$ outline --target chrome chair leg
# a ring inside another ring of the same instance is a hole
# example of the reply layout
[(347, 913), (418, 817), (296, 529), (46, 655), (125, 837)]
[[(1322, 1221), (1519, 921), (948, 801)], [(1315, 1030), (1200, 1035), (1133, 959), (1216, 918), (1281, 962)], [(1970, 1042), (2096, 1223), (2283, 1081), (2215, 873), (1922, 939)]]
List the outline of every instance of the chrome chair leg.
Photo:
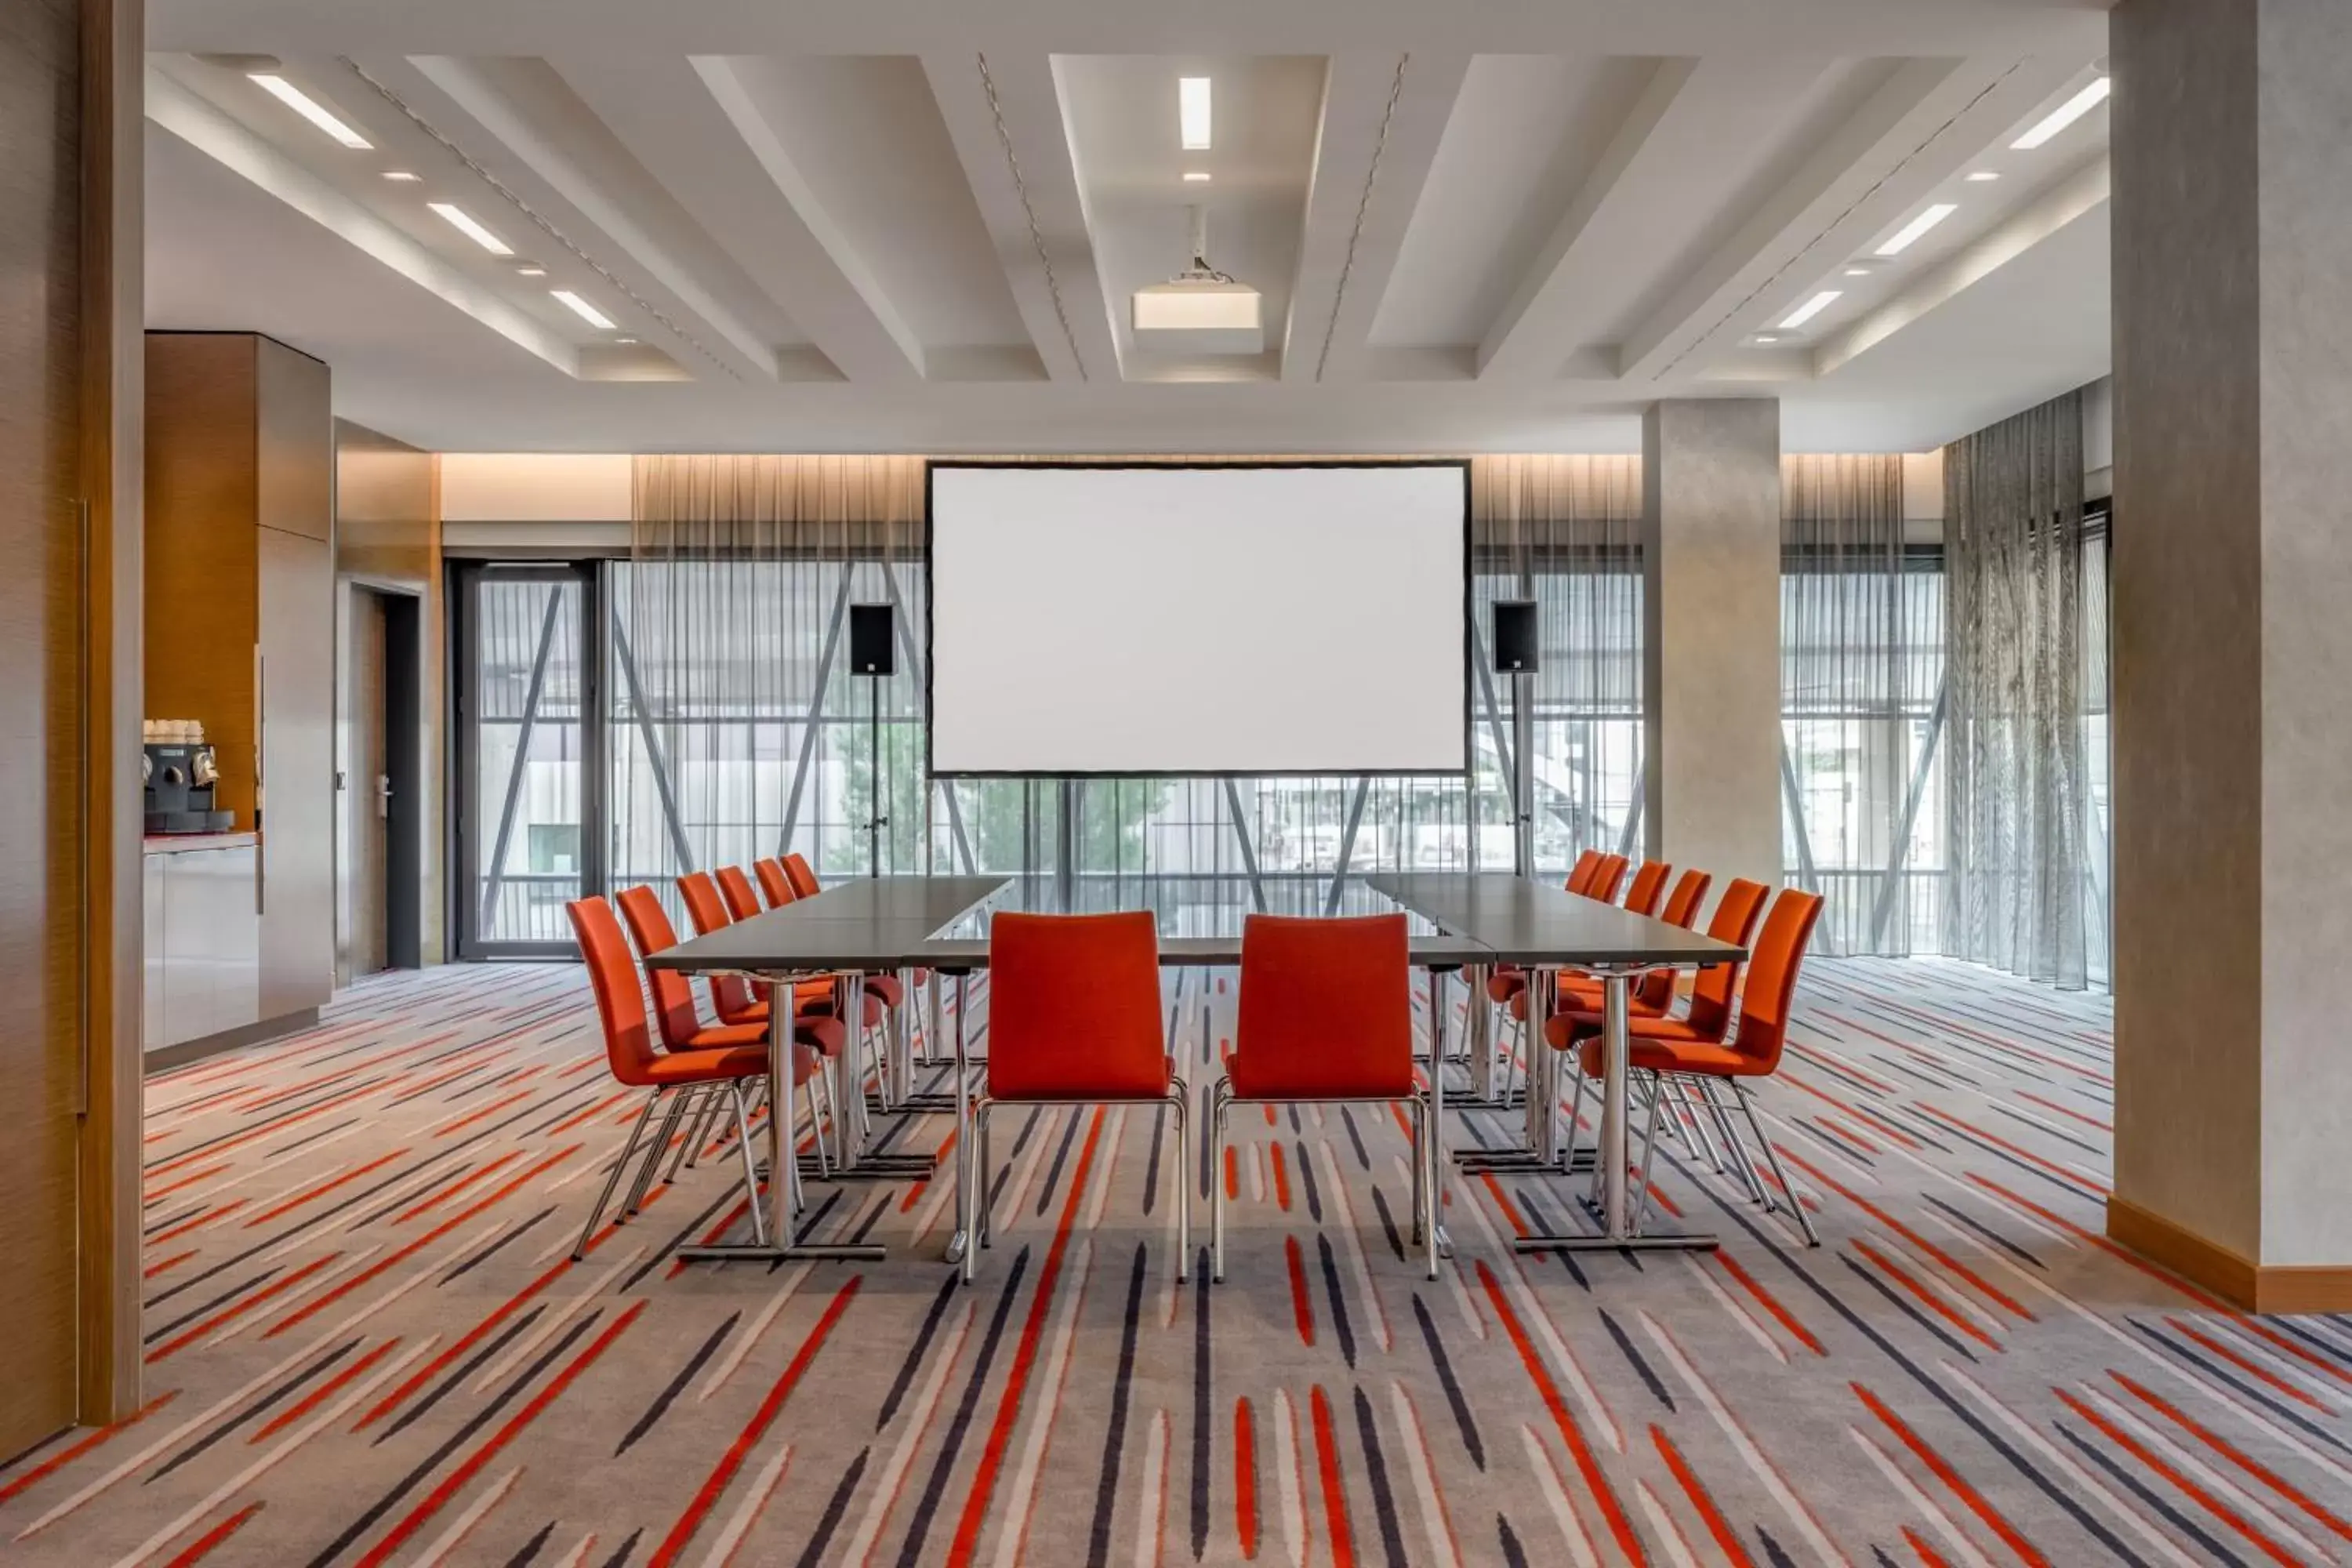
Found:
[(1417, 1096), (1408, 1101), (1411, 1135), (1412, 1245), (1421, 1246), (1426, 1233), (1425, 1226), (1430, 1221), (1426, 1194), (1427, 1183), (1423, 1156), (1428, 1105), (1425, 1099)]
[(711, 1136), (713, 1125), (723, 1107), (723, 1096), (714, 1089), (700, 1094), (698, 1110), (689, 1123), (689, 1135), (674, 1153), (669, 1169), (664, 1177), (665, 1184), (675, 1182), (681, 1167), (689, 1170), (696, 1168), (700, 1152)]
[(662, 1157), (674, 1135), (687, 1103), (687, 1097), (681, 1094), (672, 1098), (657, 1135), (648, 1150), (646, 1158), (631, 1188), (621, 1215), (623, 1221), (639, 1213), (652, 1185), (655, 1173), (659, 1169)]
[(1213, 1154), (1211, 1173), (1213, 1281), (1222, 1283), (1224, 1278), (1225, 1173), (1228, 1152), (1228, 1080), (1221, 1079), (1213, 1092), (1212, 1130)]
[(614, 1161), (604, 1186), (583, 1226), (571, 1256), (573, 1262), (582, 1261), (589, 1240), (599, 1219), (611, 1202), (624, 1170), (627, 1167), (663, 1093), (657, 1090), (647, 1097), (638, 1118), (632, 1123), (630, 1132), (623, 1149)]
[(1734, 1098), (1746, 1116), (1750, 1128), (1788, 1201), (1788, 1206), (1797, 1220), (1810, 1247), (1819, 1247), (1820, 1238), (1794, 1187), (1788, 1180), (1775, 1148), (1766, 1136), (1756, 1113), (1752, 1094), (1736, 1081), (1731, 1085)]
[(1660, 1115), (1664, 1094), (1663, 1080), (1659, 1074), (1653, 1072), (1647, 1075), (1648, 1091), (1648, 1115), (1639, 1176), (1640, 1191), (1639, 1201), (1632, 1219), (1633, 1234), (1642, 1235), (1651, 1205), (1653, 1164), (1660, 1130)]
[(988, 1247), (992, 1241), (990, 1185), (992, 1169), (990, 1112), (993, 1108), (992, 1102), (983, 1099), (978, 1109), (976, 1119), (974, 1205), (972, 1234), (967, 1244), (967, 1253), (972, 1250), (973, 1241), (981, 1247)]
[[(761, 1246), (768, 1245), (768, 1230), (751, 1142), (748, 1105), (740, 1080), (734, 1080), (727, 1088), (732, 1101), (738, 1134), (738, 1144), (749, 1211), (751, 1215), (755, 1243)], [(773, 1179), (782, 1179), (782, 1173), (777, 1173)]]
[[(811, 1138), (816, 1155), (821, 1179), (829, 1178), (830, 1168), (825, 1150), (824, 1124), (819, 1107), (820, 1086), (824, 1076), (821, 1069), (812, 1072), (803, 1086)], [(796, 1137), (787, 1136), (782, 1144), (791, 1155), (796, 1170), (798, 1163)]]
[(1769, 1207), (1770, 1199), (1753, 1158), (1716, 1092), (1716, 1081), (1709, 1077), (1697, 1079), (1702, 1097), (1714, 1119), (1727, 1151), (1751, 1200)]
[(1189, 1090), (1181, 1079), (1173, 1079), (1168, 1100), (1175, 1111), (1176, 1149), (1178, 1177), (1176, 1184), (1179, 1257), (1176, 1279), (1181, 1283), (1187, 1281), (1191, 1261), (1191, 1195), (1197, 1180), (1191, 1164), (1188, 1125)]

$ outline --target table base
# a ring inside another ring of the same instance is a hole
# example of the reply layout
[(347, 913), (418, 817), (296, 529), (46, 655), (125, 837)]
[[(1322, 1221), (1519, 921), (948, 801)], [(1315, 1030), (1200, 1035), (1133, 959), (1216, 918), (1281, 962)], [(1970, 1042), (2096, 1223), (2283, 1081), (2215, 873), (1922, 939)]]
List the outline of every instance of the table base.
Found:
[(1640, 1251), (1714, 1251), (1719, 1245), (1719, 1237), (1708, 1233), (1646, 1232), (1642, 1235), (1615, 1238), (1595, 1234), (1559, 1235), (1534, 1234), (1513, 1238), (1513, 1248), (1517, 1253)]

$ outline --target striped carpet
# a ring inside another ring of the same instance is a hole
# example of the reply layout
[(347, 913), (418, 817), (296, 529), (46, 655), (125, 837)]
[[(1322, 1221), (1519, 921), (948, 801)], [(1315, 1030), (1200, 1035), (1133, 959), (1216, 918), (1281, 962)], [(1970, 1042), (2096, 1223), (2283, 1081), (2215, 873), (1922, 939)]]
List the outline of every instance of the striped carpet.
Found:
[[(733, 1219), (727, 1163), (708, 1161), (572, 1266), (565, 1253), (633, 1107), (608, 1081), (581, 974), (560, 967), (455, 968), (373, 981), (347, 993), (315, 1033), (163, 1075), (149, 1089), (147, 1405), (119, 1428), (68, 1435), (0, 1470), (0, 1554), (15, 1568), (53, 1563), (2247, 1563), (2336, 1561), (2352, 1550), (2352, 1321), (2248, 1319), (2116, 1251), (2099, 1237), (2110, 1084), (2105, 1006), (1930, 962), (1816, 963), (1807, 973), (1792, 1062), (1768, 1096), (1769, 1123), (1825, 1236), (1809, 1253), (1711, 1172), (1666, 1155), (1659, 1190), (1676, 1213), (1726, 1233), (1715, 1257), (1516, 1258), (1503, 1238), (1564, 1215), (1562, 1183), (1455, 1179), (1453, 1268), (1431, 1285), (1402, 1256), (1408, 1189), (1399, 1124), (1362, 1110), (1240, 1114), (1228, 1284), (1175, 1283), (1171, 1177), (1156, 1115), (1059, 1111), (1004, 1124), (1001, 1236), (968, 1291), (941, 1267), (946, 1184), (814, 1187), (819, 1229), (887, 1241), (882, 1265), (678, 1267), (670, 1249)], [(1192, 1058), (1230, 1030), (1229, 981), (1171, 975), (1177, 1037)]]

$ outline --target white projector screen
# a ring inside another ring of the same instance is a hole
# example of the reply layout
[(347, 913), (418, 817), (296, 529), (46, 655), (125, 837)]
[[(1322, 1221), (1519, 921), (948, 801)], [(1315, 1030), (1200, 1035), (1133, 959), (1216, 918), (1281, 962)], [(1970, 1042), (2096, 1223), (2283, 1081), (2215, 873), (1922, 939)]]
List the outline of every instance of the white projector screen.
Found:
[(930, 770), (946, 775), (1460, 773), (1468, 763), (1467, 549), (1468, 467), (1461, 463), (1196, 467), (935, 465), (929, 479)]

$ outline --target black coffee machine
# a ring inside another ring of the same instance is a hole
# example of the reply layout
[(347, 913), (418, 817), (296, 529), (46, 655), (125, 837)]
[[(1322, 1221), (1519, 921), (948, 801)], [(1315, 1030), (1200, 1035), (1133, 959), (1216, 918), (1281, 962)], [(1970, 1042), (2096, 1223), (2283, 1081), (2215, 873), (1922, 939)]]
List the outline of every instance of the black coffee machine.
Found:
[(201, 724), (194, 721), (148, 721), (144, 726), (143, 766), (145, 831), (148, 835), (221, 833), (235, 829), (234, 812), (214, 809), (217, 773), (214, 748), (205, 742)]

